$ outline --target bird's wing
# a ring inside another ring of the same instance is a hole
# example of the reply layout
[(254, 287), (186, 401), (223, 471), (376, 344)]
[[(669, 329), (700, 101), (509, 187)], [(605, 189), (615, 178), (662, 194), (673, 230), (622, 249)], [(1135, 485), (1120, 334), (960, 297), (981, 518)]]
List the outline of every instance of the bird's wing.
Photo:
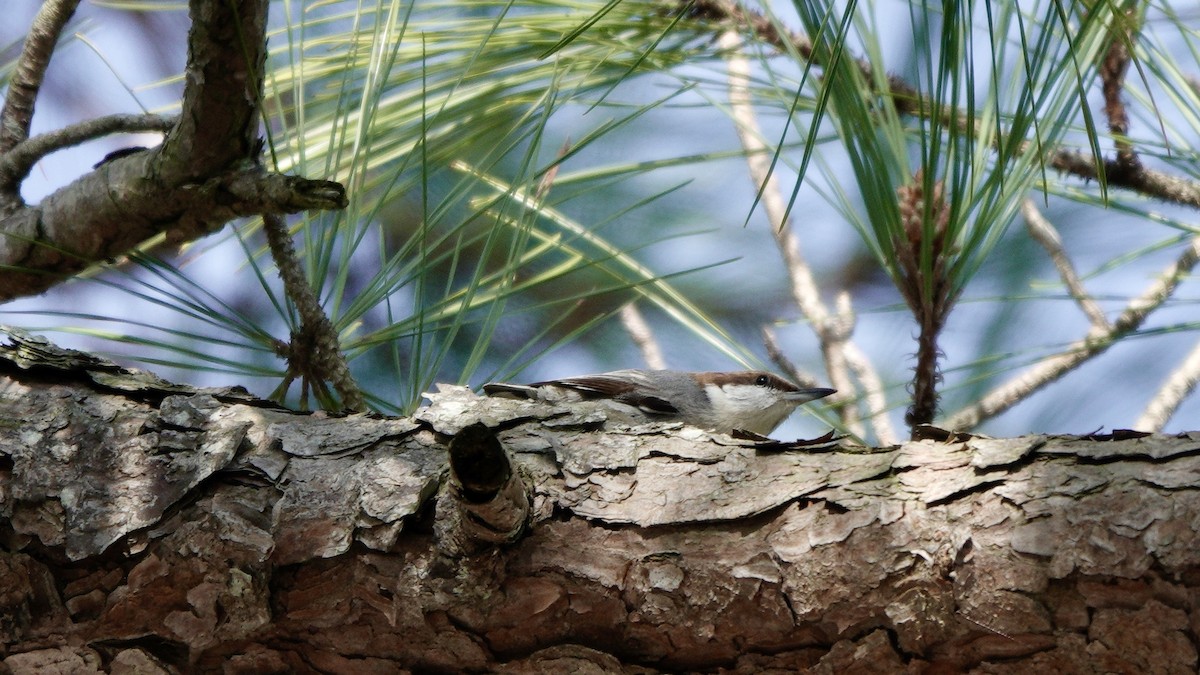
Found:
[(679, 413), (678, 409), (665, 399), (645, 391), (645, 386), (636, 383), (625, 377), (620, 377), (607, 374), (599, 374), (567, 378), (535, 383), (531, 386), (556, 386), (575, 391), (585, 398), (606, 398), (638, 408), (650, 415), (674, 415)]

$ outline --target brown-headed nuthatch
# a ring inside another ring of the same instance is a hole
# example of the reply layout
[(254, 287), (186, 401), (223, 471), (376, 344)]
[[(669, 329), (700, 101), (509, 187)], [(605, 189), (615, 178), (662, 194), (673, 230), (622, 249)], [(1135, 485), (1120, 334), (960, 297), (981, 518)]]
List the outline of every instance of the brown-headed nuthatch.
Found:
[(488, 383), (483, 388), (486, 394), (542, 400), (549, 403), (596, 402), (607, 412), (634, 423), (679, 421), (705, 430), (726, 433), (742, 430), (765, 436), (775, 429), (800, 405), (832, 394), (836, 390), (825, 388), (802, 388), (776, 375), (764, 371), (697, 372), (627, 369), (605, 373), (538, 382), (527, 385)]

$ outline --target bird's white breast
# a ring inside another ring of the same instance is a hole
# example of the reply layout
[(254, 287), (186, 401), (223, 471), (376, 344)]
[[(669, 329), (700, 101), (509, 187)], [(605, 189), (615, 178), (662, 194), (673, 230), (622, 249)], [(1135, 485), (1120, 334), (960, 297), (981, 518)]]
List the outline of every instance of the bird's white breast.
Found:
[(788, 401), (779, 393), (765, 387), (754, 385), (730, 384), (722, 386), (709, 384), (706, 389), (712, 408), (713, 423), (710, 428), (727, 433), (735, 428), (766, 435), (775, 429), (795, 408), (797, 404)]

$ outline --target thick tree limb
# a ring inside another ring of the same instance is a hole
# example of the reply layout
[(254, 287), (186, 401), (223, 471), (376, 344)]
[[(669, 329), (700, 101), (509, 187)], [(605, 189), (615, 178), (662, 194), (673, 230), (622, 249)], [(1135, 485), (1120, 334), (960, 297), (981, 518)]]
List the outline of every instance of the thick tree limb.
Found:
[[(739, 672), (908, 668), (928, 672), (1079, 672), (1192, 672), (1196, 665), (1200, 555), (1200, 436), (991, 439), (962, 435), (885, 450), (786, 451), (685, 428), (605, 426), (604, 419), (525, 401), (479, 398), (462, 387), (445, 388), (415, 420), (294, 414), (233, 391), (183, 388), (18, 334), (0, 344), (0, 610), (0, 658), (16, 672), (54, 664), (148, 664), (189, 671), (387, 670), (562, 672), (583, 667), (604, 672), (717, 669)], [(449, 559), (439, 552), (432, 532), (445, 515), (431, 504), (449, 469), (444, 440), (474, 421), (510, 428), (499, 437), (530, 484), (532, 526), (515, 543)]]
[(234, 218), (268, 212), (292, 213), (317, 208), (343, 208), (346, 202), (342, 186), (337, 183), (267, 173), (259, 166), (250, 164), (218, 175), (202, 183), (182, 185), (172, 190), (142, 176), (152, 175), (156, 152), (152, 150), (107, 162), (69, 186), (53, 193), (35, 207), (27, 207), (0, 222), (6, 236), (0, 237), (0, 301), (43, 291), (96, 261), (118, 256), (165, 229), (172, 241), (186, 241), (215, 231)]
[(182, 183), (200, 180), (228, 168), (230, 164), (255, 156), (259, 109), (266, 50), (266, 28), (268, 0), (191, 0), (189, 6), (191, 25), (188, 38), (188, 61), (185, 71), (185, 87), (179, 124), (166, 136), (155, 173), (168, 183)]
[[(336, 183), (270, 174), (257, 165), (257, 135), (265, 53), (266, 0), (191, 0), (188, 62), (182, 112), (161, 146), (108, 161), (47, 197), (41, 204), (0, 211), (0, 301), (39, 293), (97, 261), (113, 259), (164, 231), (172, 242), (187, 241), (209, 233), (240, 216), (345, 207), (344, 189)], [(69, 141), (129, 125), (127, 118), (110, 118), (17, 144), (25, 138), (20, 133), (0, 161), (0, 179), (19, 180), (39, 156)], [(153, 126), (162, 120), (140, 120)]]

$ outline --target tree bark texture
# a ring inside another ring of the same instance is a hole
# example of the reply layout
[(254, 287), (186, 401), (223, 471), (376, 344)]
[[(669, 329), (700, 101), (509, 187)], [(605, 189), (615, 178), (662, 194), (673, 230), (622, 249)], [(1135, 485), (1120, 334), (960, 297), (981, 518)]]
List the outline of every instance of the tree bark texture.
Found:
[[(1200, 624), (1200, 436), (953, 438), (879, 449), (839, 446), (816, 451), (736, 440), (683, 427), (625, 427), (533, 402), (480, 398), (464, 388), (444, 387), (414, 419), (293, 413), (234, 390), (199, 390), (177, 385), (12, 331), (0, 347), (0, 661), (13, 672), (601, 672), (1066, 672), (1195, 672)], [(439, 540), (451, 494), (446, 446), (455, 433), (479, 422), (495, 430), (528, 494), (529, 522), (515, 542), (463, 550)]]

